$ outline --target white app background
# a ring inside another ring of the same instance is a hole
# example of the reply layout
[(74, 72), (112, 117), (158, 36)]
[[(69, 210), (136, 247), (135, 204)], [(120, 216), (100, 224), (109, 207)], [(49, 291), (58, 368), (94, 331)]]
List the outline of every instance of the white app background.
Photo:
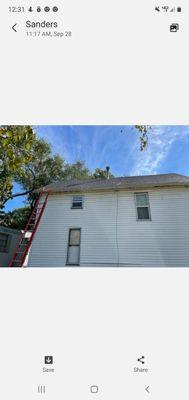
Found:
[[(35, 400), (39, 399), (56, 400), (96, 399), (100, 400), (187, 399), (189, 394), (188, 383), (188, 360), (189, 356), (188, 339), (188, 289), (189, 269), (128, 269), (124, 268), (112, 269), (38, 269), (1, 269), (0, 274), (0, 356), (0, 397), (4, 400)], [(30, 16), (25, 14), (15, 15), (9, 13), (7, 1), (2, 1), (0, 6), (1, 16), (0, 32), (1, 36), (1, 105), (0, 116), (1, 124), (149, 124), (188, 124), (188, 32), (188, 2), (178, 4), (185, 11), (180, 15), (159, 15), (154, 9), (156, 4), (151, 1), (112, 1), (66, 0), (60, 3), (40, 1), (41, 5), (58, 5), (61, 12), (57, 15)], [(27, 37), (25, 23), (29, 20), (58, 20), (60, 30), (71, 30), (73, 35), (69, 40), (58, 38)], [(45, 356), (53, 356), (53, 372), (43, 372)], [(178, 33), (170, 33), (169, 24), (179, 22), (180, 26)], [(134, 367), (147, 368), (148, 372), (134, 372)], [(98, 386), (98, 393), (91, 393), (90, 386)], [(137, 361), (142, 356), (146, 357), (144, 365)], [(38, 393), (38, 387), (45, 387), (45, 393)], [(17, 33), (12, 30), (13, 24), (17, 24)], [(24, 2), (25, 8), (30, 6), (30, 2)], [(33, 1), (32, 5), (38, 6), (38, 2)]]
[[(1, 307), (1, 398), (8, 400), (19, 395), (20, 399), (71, 399), (121, 399), (128, 398), (133, 399), (186, 398), (188, 391), (187, 367), (188, 361), (188, 270), (154, 269), (95, 269), (45, 269), (5, 270), (1, 271), (0, 293)], [(43, 372), (45, 354), (54, 357), (54, 373)], [(46, 386), (46, 394), (38, 394), (38, 385)], [(134, 372), (134, 367), (146, 368), (149, 372)], [(90, 392), (90, 386), (98, 386), (99, 392), (95, 394)], [(144, 366), (136, 360), (142, 356), (146, 357)]]
[[(40, 6), (59, 5), (59, 13), (28, 13), (31, 2), (24, 2), (26, 13), (9, 13), (7, 1), (1, 2), (1, 13), (4, 17), (1, 23), (1, 52), (3, 59), (1, 66), (1, 92), (3, 96), (1, 107), (1, 120), (14, 124), (24, 123), (39, 124), (143, 124), (188, 124), (188, 108), (187, 104), (188, 84), (188, 37), (189, 33), (188, 20), (189, 5), (186, 1), (170, 3), (171, 6), (182, 6), (182, 13), (168, 13), (155, 11), (155, 6), (163, 3), (156, 3), (150, 0), (142, 1), (74, 0), (65, 0), (61, 2), (43, 1)], [(72, 31), (72, 38), (26, 37), (26, 20), (35, 21), (58, 21), (60, 31), (67, 30)], [(180, 30), (176, 33), (169, 32), (171, 23), (180, 23)], [(36, 0), (31, 3), (36, 8), (40, 3)], [(17, 22), (17, 34), (11, 27)]]

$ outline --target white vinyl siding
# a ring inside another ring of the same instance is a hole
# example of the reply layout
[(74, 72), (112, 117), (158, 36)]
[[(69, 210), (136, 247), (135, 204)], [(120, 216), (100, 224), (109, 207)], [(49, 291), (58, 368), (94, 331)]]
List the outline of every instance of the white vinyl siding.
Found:
[(58, 194), (49, 196), (48, 202), (32, 245), (29, 261), (29, 266), (38, 267), (61, 267), (66, 266), (69, 228), (80, 227), (82, 232), (82, 236), (80, 248), (80, 266), (150, 266), (154, 267), (167, 266), (189, 266), (189, 188), (176, 189), (154, 189), (148, 190), (152, 220), (139, 223), (136, 218), (136, 208), (133, 191), (125, 191), (100, 193), (83, 193), (85, 200), (85, 209), (78, 209), (76, 213), (69, 207), (72, 197), (68, 194)]

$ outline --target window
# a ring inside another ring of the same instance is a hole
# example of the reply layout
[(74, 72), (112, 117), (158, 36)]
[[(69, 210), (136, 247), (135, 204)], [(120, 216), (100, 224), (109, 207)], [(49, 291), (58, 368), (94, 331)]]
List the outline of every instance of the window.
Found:
[(83, 207), (83, 196), (73, 196), (72, 200), (72, 204), (71, 208), (74, 209), (82, 209)]
[(72, 265), (79, 265), (80, 261), (80, 249), (81, 233), (81, 229), (79, 228), (69, 229), (68, 247), (67, 262), (67, 264)]
[(9, 235), (0, 233), (0, 252), (8, 252), (8, 245)]
[(150, 211), (149, 198), (148, 193), (136, 193), (135, 196), (136, 201), (137, 215), (137, 219), (140, 220), (150, 220), (151, 218)]

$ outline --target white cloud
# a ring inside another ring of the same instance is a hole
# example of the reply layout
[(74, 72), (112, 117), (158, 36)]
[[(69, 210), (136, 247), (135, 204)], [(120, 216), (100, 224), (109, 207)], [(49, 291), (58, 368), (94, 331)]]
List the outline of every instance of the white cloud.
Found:
[(152, 130), (149, 134), (149, 145), (146, 151), (140, 152), (137, 150), (138, 142), (134, 150), (133, 162), (134, 164), (130, 173), (132, 175), (139, 175), (156, 174), (168, 155), (174, 142), (179, 139), (179, 140), (189, 136), (189, 127), (187, 126), (173, 127), (175, 126), (157, 126), (152, 128)]

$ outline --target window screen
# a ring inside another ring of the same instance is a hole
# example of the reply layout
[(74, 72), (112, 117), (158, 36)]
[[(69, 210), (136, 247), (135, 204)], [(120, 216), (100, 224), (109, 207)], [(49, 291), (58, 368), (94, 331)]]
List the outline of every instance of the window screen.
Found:
[(70, 208), (79, 209), (83, 208), (83, 196), (73, 196), (72, 201), (72, 207)]
[(135, 195), (136, 201), (137, 215), (137, 219), (140, 220), (149, 220), (151, 219), (150, 214), (150, 209), (148, 193), (136, 193)]

